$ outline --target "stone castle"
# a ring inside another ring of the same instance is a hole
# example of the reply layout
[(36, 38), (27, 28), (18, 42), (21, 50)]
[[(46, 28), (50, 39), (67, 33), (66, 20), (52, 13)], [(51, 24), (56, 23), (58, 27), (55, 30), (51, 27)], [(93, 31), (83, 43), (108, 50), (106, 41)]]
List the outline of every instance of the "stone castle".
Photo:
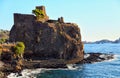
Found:
[[(30, 14), (26, 14), (14, 13), (14, 24), (21, 23), (25, 23), (23, 22), (27, 23), (26, 22), (32, 23), (34, 19), (35, 21), (36, 19), (36, 17), (35, 16)], [(58, 18), (58, 20), (49, 20), (49, 18), (46, 13), (45, 7), (43, 6), (38, 6), (35, 8), (42, 10), (44, 14), (44, 18), (43, 18), (38, 22), (44, 22), (42, 23), (47, 22), (58, 22), (63, 23), (64, 21), (63, 17)]]
[(39, 6), (35, 7), (43, 11), (45, 15), (45, 17), (40, 21), (36, 21), (36, 17), (34, 15), (26, 14), (21, 14), (15, 13), (14, 16), (14, 24), (10, 32), (10, 41), (13, 42), (21, 41), (25, 43), (26, 49), (25, 56), (28, 58), (36, 57), (34, 58), (38, 59), (63, 59), (67, 60), (72, 59), (79, 59), (79, 61), (83, 60), (84, 54), (83, 49), (83, 45), (81, 40), (81, 36), (79, 27), (75, 24), (71, 23), (65, 23), (63, 17), (59, 18), (57, 19), (59, 20), (53, 20), (49, 19), (49, 18), (46, 13), (45, 8), (44, 6)]

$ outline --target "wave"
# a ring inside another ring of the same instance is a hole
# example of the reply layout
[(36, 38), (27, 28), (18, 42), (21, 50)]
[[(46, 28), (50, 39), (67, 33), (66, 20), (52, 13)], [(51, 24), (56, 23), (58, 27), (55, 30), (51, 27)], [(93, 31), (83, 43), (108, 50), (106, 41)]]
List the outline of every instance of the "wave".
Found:
[[(25, 69), (22, 71), (20, 72), (22, 73), (12, 73), (7, 76), (7, 78), (36, 78), (37, 74), (43, 73), (48, 70), (77, 70), (78, 71), (83, 69), (83, 65), (77, 64), (67, 64), (67, 66), (66, 64), (67, 68), (64, 68), (52, 69), (53, 68), (49, 69), (44, 68), (30, 69)], [(120, 55), (113, 55), (113, 59), (111, 59), (103, 61), (104, 62), (108, 62), (116, 60), (120, 60), (118, 59), (120, 56)], [(104, 55), (99, 56), (102, 58), (106, 56)], [(91, 55), (86, 55), (86, 58), (90, 56)]]
[(24, 69), (20, 74), (16, 73), (11, 73), (11, 74), (6, 77), (8, 78), (36, 78), (37, 74), (45, 72), (44, 71), (44, 69), (40, 68), (38, 69)]
[(84, 59), (88, 58), (90, 55), (91, 54), (84, 54)]
[(113, 55), (113, 58), (111, 59), (107, 59), (102, 62), (110, 62), (114, 61), (119, 60), (120, 55)]
[(113, 55), (113, 59), (109, 59), (108, 61), (113, 61), (118, 60), (118, 59), (120, 56), (120, 55)]
[(22, 71), (20, 72), (22, 73), (12, 73), (7, 76), (7, 78), (36, 78), (37, 76), (37, 74), (44, 73), (45, 71), (56, 70), (81, 70), (83, 66), (78, 64), (67, 64), (66, 66), (69, 68), (65, 68), (51, 69), (53, 68), (49, 69), (44, 68), (30, 69), (25, 69)]
[(37, 76), (37, 74), (44, 73), (45, 71), (54, 70), (71, 70), (67, 68), (62, 68), (54, 69), (50, 68), (52, 69), (48, 68), (50, 69), (42, 68), (38, 68), (36, 69), (25, 69), (22, 71), (20, 72), (22, 73), (12, 73), (7, 76), (7, 78), (36, 78)]
[(81, 70), (83, 67), (83, 65), (77, 64), (68, 64), (66, 65), (69, 71), (70, 70)]
[(68, 69), (73, 70), (75, 70), (79, 68), (74, 64), (67, 64), (66, 67), (67, 65)]

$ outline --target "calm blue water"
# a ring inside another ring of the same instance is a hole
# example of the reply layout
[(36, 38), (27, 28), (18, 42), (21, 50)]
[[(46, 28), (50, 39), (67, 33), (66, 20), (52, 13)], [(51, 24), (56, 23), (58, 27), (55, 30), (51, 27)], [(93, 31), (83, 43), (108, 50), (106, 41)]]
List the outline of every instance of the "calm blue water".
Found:
[(54, 70), (44, 71), (44, 73), (39, 73), (41, 74), (37, 75), (37, 78), (120, 78), (120, 56), (119, 58), (120, 52), (120, 44), (85, 44), (84, 47), (85, 52), (87, 53), (91, 52), (98, 53), (96, 52), (104, 53), (113, 54), (117, 55), (117, 58), (116, 59), (112, 61), (108, 61), (102, 62), (91, 64), (87, 64), (81, 65), (81, 68), (77, 70), (66, 70), (62, 69)]
[(43, 68), (31, 70), (29, 69), (28, 71), (28, 69), (23, 71), (22, 74), (24, 76), (17, 76), (17, 75), (13, 73), (8, 77), (11, 78), (120, 78), (120, 44), (85, 44), (84, 47), (85, 52), (87, 53), (92, 52), (96, 53), (98, 52), (103, 53), (114, 54), (116, 55), (116, 59), (111, 61), (107, 61), (91, 64), (78, 65), (80, 66), (80, 68), (76, 70), (64, 69), (41, 69)]

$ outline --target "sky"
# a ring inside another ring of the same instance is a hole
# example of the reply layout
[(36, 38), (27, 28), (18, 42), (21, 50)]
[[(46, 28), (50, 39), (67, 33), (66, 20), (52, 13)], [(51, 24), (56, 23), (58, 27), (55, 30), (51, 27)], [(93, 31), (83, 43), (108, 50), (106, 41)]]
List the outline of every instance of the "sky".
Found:
[(39, 6), (44, 5), (46, 8), (47, 15), (48, 15), (50, 19), (58, 19), (58, 17), (64, 17), (65, 22), (70, 22), (78, 24), (79, 28), (80, 27), (82, 38), (83, 41), (94, 41), (104, 39), (114, 40), (120, 37), (120, 0), (0, 0), (0, 29), (10, 30), (12, 27), (14, 23), (13, 20), (13, 13), (30, 14), (32, 14), (32, 10), (35, 9), (35, 6)]

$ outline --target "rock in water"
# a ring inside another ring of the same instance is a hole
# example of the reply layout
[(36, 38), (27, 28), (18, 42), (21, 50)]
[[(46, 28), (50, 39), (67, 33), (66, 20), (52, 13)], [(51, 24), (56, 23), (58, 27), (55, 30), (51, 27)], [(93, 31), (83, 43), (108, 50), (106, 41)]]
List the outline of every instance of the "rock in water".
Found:
[[(84, 55), (83, 48), (83, 43), (81, 41), (81, 36), (79, 26), (73, 23), (64, 23), (63, 17), (62, 17), (57, 20), (53, 20), (47, 19), (45, 18), (46, 21), (44, 22), (40, 22), (36, 21), (36, 19), (34, 15), (20, 14), (14, 14), (14, 24), (10, 32), (10, 41), (12, 42), (23, 41), (25, 43), (26, 49), (26, 55), (28, 50), (32, 52), (32, 56), (38, 57), (38, 59), (64, 59), (66, 60), (80, 58), (78, 59), (83, 60)], [(42, 7), (44, 6), (39, 6)]]

